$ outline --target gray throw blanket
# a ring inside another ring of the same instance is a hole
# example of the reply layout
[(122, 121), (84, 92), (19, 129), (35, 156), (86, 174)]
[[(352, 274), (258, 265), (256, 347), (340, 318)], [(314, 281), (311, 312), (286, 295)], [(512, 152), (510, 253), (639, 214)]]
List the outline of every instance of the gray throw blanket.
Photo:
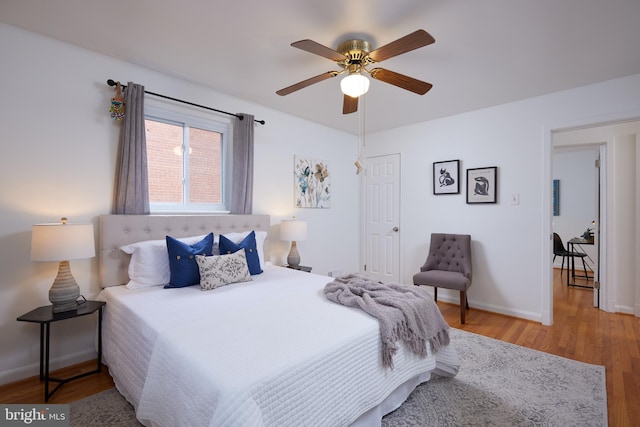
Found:
[(324, 293), (329, 300), (346, 306), (359, 308), (379, 320), (382, 345), (382, 360), (385, 367), (393, 368), (393, 355), (398, 351), (397, 340), (402, 339), (409, 349), (421, 357), (427, 357), (427, 342), (431, 345), (432, 353), (437, 352), (441, 347), (449, 344), (449, 327), (431, 296), (422, 287), (392, 283), (385, 284), (371, 279), (362, 274), (349, 274), (337, 278), (325, 286)]

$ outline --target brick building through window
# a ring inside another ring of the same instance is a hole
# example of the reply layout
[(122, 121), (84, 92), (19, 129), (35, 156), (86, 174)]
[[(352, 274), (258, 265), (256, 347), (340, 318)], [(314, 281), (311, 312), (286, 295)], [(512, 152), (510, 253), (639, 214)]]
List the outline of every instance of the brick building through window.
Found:
[(223, 203), (222, 196), (222, 133), (185, 125), (147, 119), (145, 121), (149, 183), (150, 203), (154, 204), (187, 206), (192, 205), (219, 205)]

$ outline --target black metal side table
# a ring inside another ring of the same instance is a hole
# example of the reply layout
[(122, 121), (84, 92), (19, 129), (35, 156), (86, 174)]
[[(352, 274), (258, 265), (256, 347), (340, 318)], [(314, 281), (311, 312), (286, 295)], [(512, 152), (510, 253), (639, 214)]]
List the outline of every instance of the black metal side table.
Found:
[[(45, 381), (44, 399), (46, 403), (52, 395), (63, 385), (69, 382), (83, 377), (101, 372), (102, 348), (102, 320), (103, 308), (106, 303), (102, 301), (87, 301), (78, 304), (78, 308), (75, 310), (57, 313), (53, 313), (52, 305), (40, 307), (29, 312), (17, 318), (17, 321), (36, 323), (40, 323), (40, 381)], [(95, 370), (64, 379), (50, 377), (49, 372), (50, 338), (50, 323), (88, 315), (95, 313), (98, 310), (98, 356), (97, 367)], [(58, 383), (56, 387), (49, 393), (49, 381)]]
[(311, 272), (312, 268), (313, 267), (308, 266), (304, 266), (298, 265), (300, 266), (294, 266), (286, 265), (287, 268), (298, 270), (306, 272)]

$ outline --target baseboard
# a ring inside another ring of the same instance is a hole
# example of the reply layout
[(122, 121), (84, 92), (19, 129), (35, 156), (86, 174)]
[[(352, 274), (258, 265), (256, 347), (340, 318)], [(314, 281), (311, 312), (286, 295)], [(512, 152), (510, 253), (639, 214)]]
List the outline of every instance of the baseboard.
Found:
[[(38, 376), (40, 372), (40, 367), (39, 363), (32, 364), (17, 368), (0, 372), (0, 385), (3, 385), (35, 376)], [(50, 359), (50, 371), (52, 371), (84, 362), (97, 358), (97, 352), (93, 349), (89, 349), (83, 351), (55, 359)]]
[[(482, 310), (500, 314), (508, 316), (515, 317), (542, 323), (542, 313), (536, 313), (519, 310), (515, 310), (510, 308), (488, 304), (484, 304), (476, 301), (469, 300), (469, 304), (471, 311), (475, 308)], [(458, 305), (459, 305), (459, 297), (453, 297), (446, 295), (440, 295), (440, 292), (437, 300)]]
[(615, 313), (621, 313), (626, 314), (635, 315), (634, 308), (631, 306), (615, 304), (614, 306), (615, 308)]

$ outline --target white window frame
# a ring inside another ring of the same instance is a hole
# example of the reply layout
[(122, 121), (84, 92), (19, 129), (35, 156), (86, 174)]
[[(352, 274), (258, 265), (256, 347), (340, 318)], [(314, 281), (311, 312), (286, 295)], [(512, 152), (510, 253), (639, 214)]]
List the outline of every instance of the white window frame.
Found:
[(185, 127), (185, 132), (183, 140), (183, 154), (188, 152), (189, 146), (188, 129), (192, 127), (209, 131), (221, 133), (221, 175), (222, 183), (220, 204), (212, 203), (189, 203), (189, 155), (183, 155), (183, 203), (150, 203), (150, 210), (152, 214), (173, 213), (229, 213), (229, 197), (231, 186), (231, 156), (232, 126), (229, 120), (214, 119), (191, 111), (180, 111), (180, 109), (169, 109), (150, 104), (145, 99), (145, 119), (181, 126)]

